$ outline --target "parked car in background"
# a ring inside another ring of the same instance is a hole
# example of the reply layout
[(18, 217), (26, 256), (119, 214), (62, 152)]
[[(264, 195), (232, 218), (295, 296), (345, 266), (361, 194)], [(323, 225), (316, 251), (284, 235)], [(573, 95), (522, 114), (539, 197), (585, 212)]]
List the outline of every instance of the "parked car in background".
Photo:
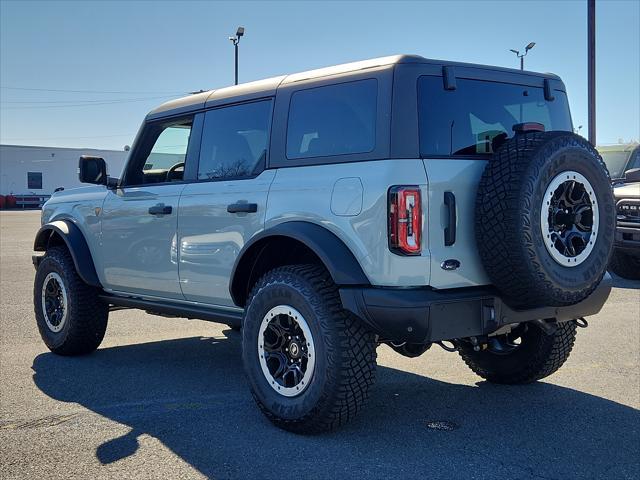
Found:
[(640, 168), (640, 144), (636, 143), (630, 143), (626, 144), (622, 144), (599, 146), (598, 150), (602, 157), (609, 171), (613, 183), (620, 182), (624, 177), (624, 173), (628, 170), (635, 168)]
[[(633, 168), (625, 171), (623, 179), (614, 185), (614, 195), (616, 203), (617, 222), (614, 245), (614, 251), (610, 263), (610, 271), (624, 278), (640, 280), (640, 168)], [(638, 146), (635, 150), (635, 161), (638, 162)]]
[(640, 148), (640, 144), (631, 141), (631, 143), (599, 146), (598, 149), (609, 171), (614, 190), (616, 206), (617, 221), (614, 252), (610, 262), (609, 270), (623, 278), (632, 279), (640, 279)]

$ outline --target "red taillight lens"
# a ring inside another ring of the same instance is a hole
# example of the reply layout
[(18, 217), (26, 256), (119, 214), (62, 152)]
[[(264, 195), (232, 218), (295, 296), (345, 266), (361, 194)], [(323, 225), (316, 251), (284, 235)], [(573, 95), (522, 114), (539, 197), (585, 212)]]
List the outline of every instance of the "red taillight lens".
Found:
[(388, 224), (389, 246), (392, 251), (404, 255), (420, 255), (421, 251), (422, 207), (421, 197), (419, 188), (415, 186), (394, 186), (389, 190), (388, 207)]

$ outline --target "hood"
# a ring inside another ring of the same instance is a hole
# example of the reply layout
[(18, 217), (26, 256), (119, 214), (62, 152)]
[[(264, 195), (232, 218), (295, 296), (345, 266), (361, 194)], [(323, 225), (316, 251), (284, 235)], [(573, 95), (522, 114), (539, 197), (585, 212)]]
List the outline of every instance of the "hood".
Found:
[(616, 185), (613, 190), (615, 199), (628, 198), (635, 198), (640, 199), (640, 183), (636, 182), (637, 183), (620, 184)]

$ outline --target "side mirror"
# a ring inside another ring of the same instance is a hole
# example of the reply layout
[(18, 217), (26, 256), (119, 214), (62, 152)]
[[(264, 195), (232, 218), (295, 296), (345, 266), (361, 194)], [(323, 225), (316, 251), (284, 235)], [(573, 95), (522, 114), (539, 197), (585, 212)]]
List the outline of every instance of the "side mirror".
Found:
[(630, 182), (640, 182), (640, 168), (636, 168), (625, 171), (624, 174), (625, 183)]
[(101, 185), (107, 185), (107, 169), (105, 160), (100, 157), (86, 156), (84, 155), (79, 158), (79, 178), (80, 182)]

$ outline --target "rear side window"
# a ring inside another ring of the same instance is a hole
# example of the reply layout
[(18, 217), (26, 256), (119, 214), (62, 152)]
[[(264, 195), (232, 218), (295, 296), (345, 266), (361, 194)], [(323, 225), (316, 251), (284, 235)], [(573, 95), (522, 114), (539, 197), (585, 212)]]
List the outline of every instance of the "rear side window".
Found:
[(289, 111), (287, 131), (286, 154), (288, 159), (293, 159), (341, 155), (370, 152), (374, 150), (376, 141), (377, 87), (377, 79), (364, 80), (315, 88), (294, 92), (291, 98)]
[(261, 101), (214, 109), (206, 112), (204, 122), (198, 170), (198, 180), (208, 180), (244, 178), (255, 175), (264, 168), (267, 153), (271, 120), (272, 100)]
[(572, 125), (566, 96), (564, 92), (554, 90), (555, 101), (545, 101), (543, 88), (477, 80), (457, 79), (455, 90), (444, 90), (442, 77), (424, 76), (418, 79), (418, 97), (420, 148), (421, 156), (444, 156), (459, 155), (470, 156), (491, 154), (495, 145), (494, 139), (500, 135), (510, 137), (514, 135), (512, 128), (516, 123), (535, 122), (543, 124), (546, 131), (557, 130), (572, 131)]

